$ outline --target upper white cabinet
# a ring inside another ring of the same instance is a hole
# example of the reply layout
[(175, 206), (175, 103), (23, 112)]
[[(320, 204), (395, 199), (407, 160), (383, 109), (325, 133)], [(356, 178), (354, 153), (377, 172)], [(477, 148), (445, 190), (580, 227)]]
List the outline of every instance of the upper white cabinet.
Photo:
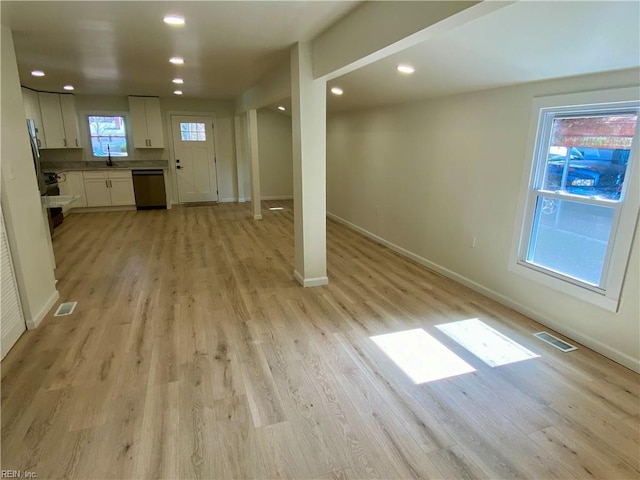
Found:
[(25, 111), (26, 119), (33, 120), (36, 130), (36, 140), (39, 148), (47, 148), (46, 139), (43, 126), (38, 96), (38, 92), (22, 87), (23, 102)]
[(162, 124), (160, 105), (160, 101), (158, 97), (143, 97), (129, 96), (129, 107), (132, 126), (134, 148), (164, 148)]
[(42, 122), (46, 139), (46, 147), (40, 148), (80, 148), (78, 125), (73, 95), (67, 94), (60, 94), (44, 92), (37, 92), (42, 119)]
[(78, 121), (75, 104), (75, 96), (68, 94), (60, 94), (60, 101), (63, 124), (67, 143), (67, 147), (74, 147), (79, 148), (80, 146)]

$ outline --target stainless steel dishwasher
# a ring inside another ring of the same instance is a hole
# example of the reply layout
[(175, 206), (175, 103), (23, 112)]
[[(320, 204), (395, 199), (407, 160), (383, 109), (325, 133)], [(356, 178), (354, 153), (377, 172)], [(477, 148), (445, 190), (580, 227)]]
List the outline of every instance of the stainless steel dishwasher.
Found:
[(133, 170), (132, 173), (137, 210), (152, 209), (166, 209), (166, 194), (163, 171), (159, 169), (157, 170)]

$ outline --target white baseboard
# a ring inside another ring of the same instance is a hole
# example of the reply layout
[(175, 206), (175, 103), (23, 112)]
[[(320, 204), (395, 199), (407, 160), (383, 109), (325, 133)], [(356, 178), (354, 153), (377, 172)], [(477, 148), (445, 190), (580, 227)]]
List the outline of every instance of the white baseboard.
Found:
[(254, 214), (253, 216), (254, 220), (260, 220), (262, 219), (262, 215), (260, 214)]
[(234, 203), (238, 201), (235, 197), (229, 197), (227, 198), (223, 198), (218, 200), (219, 203)]
[(126, 211), (137, 210), (135, 205), (125, 206), (115, 206), (93, 207), (83, 207), (75, 208), (71, 209), (69, 213), (92, 213), (101, 212), (122, 211)]
[(60, 297), (59, 291), (55, 290), (54, 291), (49, 299), (40, 311), (31, 319), (27, 319), (25, 322), (28, 329), (31, 330), (37, 328), (42, 321), (46, 316), (50, 310), (55, 304)]
[(327, 212), (327, 217), (345, 225), (355, 231), (426, 267), (478, 292), (574, 340), (586, 346), (620, 364), (630, 369), (640, 373), (640, 360), (611, 347), (592, 337), (584, 334), (548, 318), (539, 312), (455, 272), (388, 241), (334, 214)]
[(262, 195), (261, 200), (292, 200), (294, 196), (290, 195), (285, 195), (283, 196), (263, 196)]
[(294, 270), (293, 274), (295, 279), (304, 287), (311, 287), (320, 286), (328, 284), (328, 277), (326, 276), (321, 277), (309, 278), (305, 279), (298, 271)]

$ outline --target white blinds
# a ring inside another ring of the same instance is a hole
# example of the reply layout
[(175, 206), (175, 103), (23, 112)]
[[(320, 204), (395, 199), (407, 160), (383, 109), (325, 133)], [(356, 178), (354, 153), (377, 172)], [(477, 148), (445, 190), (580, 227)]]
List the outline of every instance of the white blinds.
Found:
[(0, 283), (0, 306), (1, 358), (3, 358), (25, 330), (25, 324), (9, 248), (3, 215), (0, 207), (0, 272), (1, 276)]

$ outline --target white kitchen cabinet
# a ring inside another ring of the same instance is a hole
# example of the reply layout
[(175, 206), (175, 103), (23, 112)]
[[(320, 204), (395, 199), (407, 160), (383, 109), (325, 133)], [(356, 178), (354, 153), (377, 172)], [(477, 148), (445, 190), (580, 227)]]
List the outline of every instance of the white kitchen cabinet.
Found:
[(108, 184), (108, 178), (87, 178), (87, 172), (85, 172), (84, 184), (85, 188), (87, 205), (89, 207), (111, 206), (111, 199)]
[(129, 96), (129, 107), (133, 137), (133, 143), (135, 148), (164, 148), (162, 121), (160, 105), (160, 101), (158, 97), (143, 97)]
[(38, 97), (44, 131), (47, 140), (45, 148), (76, 148), (80, 147), (78, 132), (78, 126), (74, 100), (72, 95), (43, 92), (38, 92)]
[(87, 207), (87, 201), (85, 191), (83, 172), (76, 171), (74, 172), (64, 172), (59, 174), (58, 184), (60, 191), (60, 195), (67, 195), (78, 196), (79, 198), (71, 204), (62, 207), (63, 209), (63, 214), (75, 208)]
[(135, 205), (135, 196), (133, 187), (132, 174), (130, 170), (125, 171), (117, 171), (109, 172), (109, 185), (112, 205)]
[(26, 119), (33, 120), (36, 130), (36, 140), (39, 148), (47, 148), (46, 139), (44, 131), (38, 96), (38, 92), (24, 87), (22, 87), (23, 103), (24, 106)]
[(62, 118), (67, 146), (69, 148), (81, 148), (79, 133), (79, 129), (75, 104), (75, 99), (73, 95), (67, 94), (59, 94), (61, 108)]
[(88, 171), (83, 173), (85, 191), (86, 195), (86, 206), (90, 207), (113, 206), (127, 206), (135, 204), (135, 199), (131, 171), (128, 170), (124, 171)]

